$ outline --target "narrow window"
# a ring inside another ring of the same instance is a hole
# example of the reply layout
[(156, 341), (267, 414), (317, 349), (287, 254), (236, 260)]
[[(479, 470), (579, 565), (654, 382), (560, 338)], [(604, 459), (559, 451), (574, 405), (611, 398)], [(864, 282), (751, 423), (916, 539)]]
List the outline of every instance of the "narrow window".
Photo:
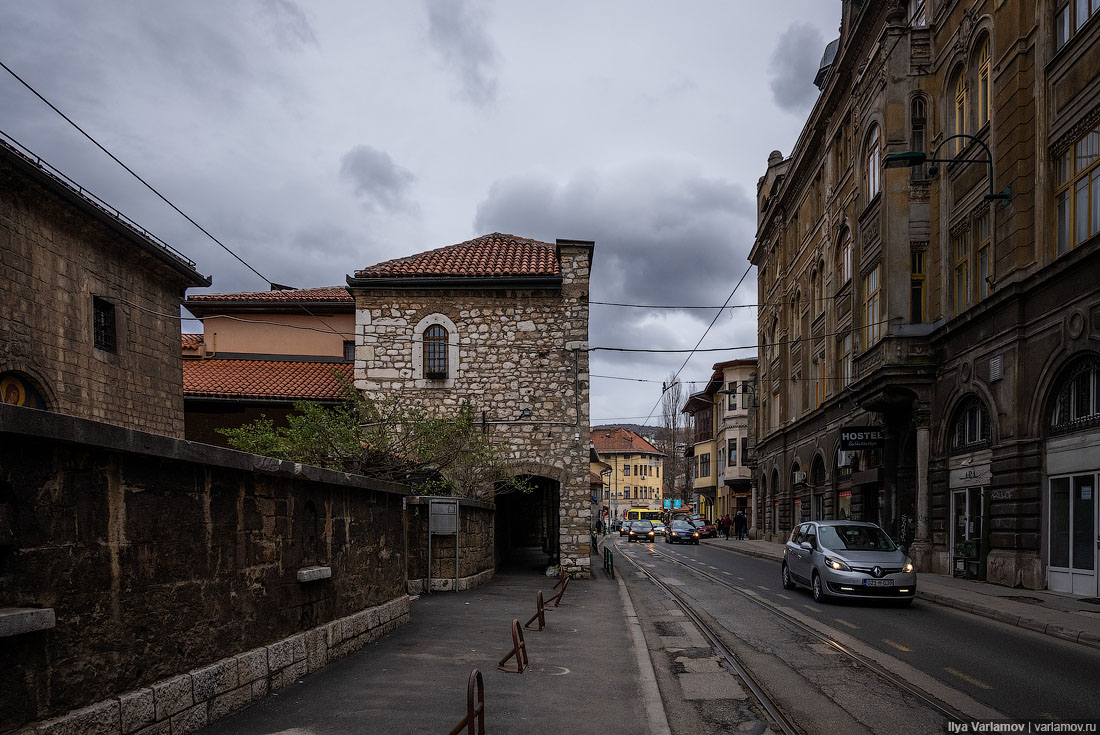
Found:
[(429, 379), (442, 379), (447, 377), (448, 371), (448, 331), (441, 325), (432, 325), (424, 333), (424, 369), (425, 377)]
[(923, 27), (927, 25), (926, 5), (925, 0), (910, 0), (909, 25), (912, 27)]
[(961, 313), (969, 306), (970, 294), (969, 267), (969, 232), (963, 231), (953, 238), (954, 270), (954, 298), (955, 314)]
[(841, 239), (836, 258), (837, 262), (838, 288), (849, 282), (851, 275), (851, 245), (847, 230)]
[(1055, 254), (1059, 257), (1100, 233), (1100, 126), (1085, 134), (1055, 161), (1055, 205), (1056, 221)]
[(925, 266), (926, 251), (912, 251), (911, 256), (911, 305), (910, 322), (916, 324), (925, 322), (925, 283), (926, 279)]
[(979, 52), (978, 67), (978, 128), (984, 126), (991, 118), (990, 58), (990, 47), (988, 37), (983, 43)]
[(868, 201), (874, 198), (880, 191), (880, 181), (879, 177), (880, 161), (879, 138), (879, 129), (874, 125), (869, 136), (866, 151), (866, 163), (867, 189)]
[(727, 410), (736, 410), (738, 406), (737, 396), (738, 382), (731, 382), (727, 384), (728, 397)]
[(988, 211), (979, 218), (976, 229), (976, 246), (975, 291), (976, 296), (979, 301), (989, 296), (990, 269), (991, 216)]
[(343, 359), (348, 362), (354, 362), (354, 353), (355, 343), (351, 340), (343, 341)]
[[(965, 70), (961, 68), (957, 73), (954, 86), (955, 94), (954, 117), (954, 125), (953, 134), (960, 135), (965, 135), (967, 131), (966, 119), (967, 97)], [(958, 153), (965, 147), (963, 138), (955, 138), (954, 143), (954, 153)]]
[[(926, 152), (925, 132), (926, 128), (925, 103), (922, 98), (917, 97), (912, 100), (911, 105), (910, 123), (911, 127), (910, 134), (910, 146), (913, 151)], [(923, 165), (910, 167), (911, 181), (922, 181), (926, 178), (925, 173), (925, 167)]]
[(837, 377), (842, 388), (850, 384), (852, 380), (852, 337), (849, 332), (841, 339), (839, 344), (838, 375)]
[(113, 353), (117, 353), (117, 337), (115, 305), (105, 300), (93, 296), (93, 310), (94, 348)]
[(880, 277), (881, 265), (878, 265), (863, 278), (864, 308), (864, 325), (865, 349), (874, 345), (882, 338), (884, 331), (881, 321), (881, 306)]

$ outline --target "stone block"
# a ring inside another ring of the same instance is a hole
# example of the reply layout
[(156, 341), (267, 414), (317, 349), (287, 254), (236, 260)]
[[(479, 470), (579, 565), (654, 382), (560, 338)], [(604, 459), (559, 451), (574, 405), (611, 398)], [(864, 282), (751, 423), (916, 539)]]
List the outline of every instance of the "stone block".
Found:
[(216, 696), (236, 688), (239, 682), (237, 661), (234, 657), (191, 672), (193, 685), (193, 696), (195, 703), (210, 700)]
[(292, 639), (288, 638), (271, 644), (267, 646), (268, 658), (268, 666), (269, 670), (272, 674), (285, 668), (291, 664), (293, 660), (293, 644)]
[(0, 638), (42, 630), (53, 629), (56, 625), (56, 620), (53, 608), (21, 608), (9, 607), (0, 609)]
[(169, 720), (154, 724), (144, 728), (134, 733), (134, 735), (171, 735), (171, 724)]
[(330, 566), (311, 566), (298, 569), (296, 573), (297, 582), (304, 583), (318, 581), (331, 578), (332, 571)]
[(334, 648), (340, 644), (345, 639), (344, 630), (344, 619), (339, 619), (332, 622), (327, 625), (327, 642), (330, 649)]
[(306, 653), (305, 634), (303, 633), (291, 637), (287, 639), (291, 647), (291, 661), (296, 663), (300, 661), (304, 662), (306, 657)]
[(171, 719), (171, 731), (172, 735), (184, 735), (187, 733), (195, 732), (202, 728), (207, 724), (208, 718), (208, 706), (205, 702), (193, 706), (175, 715)]
[(325, 628), (316, 628), (306, 632), (305, 637), (306, 660), (307, 670), (311, 673), (317, 671), (325, 666), (327, 662), (327, 637)]
[(252, 701), (256, 701), (264, 698), (268, 696), (270, 689), (269, 680), (266, 678), (251, 682), (250, 684)]
[(247, 684), (217, 696), (209, 703), (208, 712), (208, 722), (225, 717), (242, 709), (250, 704), (252, 700), (252, 684)]
[(41, 735), (117, 735), (120, 731), (120, 706), (118, 700), (109, 700), (84, 708), (70, 712), (60, 717), (39, 724), (36, 731)]
[(192, 683), (190, 674), (187, 674), (153, 684), (156, 717), (157, 721), (164, 720), (194, 705)]
[(238, 680), (242, 684), (266, 678), (269, 672), (268, 659), (268, 651), (264, 647), (241, 654), (236, 657), (238, 672)]
[(154, 694), (151, 687), (125, 693), (119, 697), (121, 722), (121, 731), (124, 735), (128, 735), (154, 722), (155, 716)]

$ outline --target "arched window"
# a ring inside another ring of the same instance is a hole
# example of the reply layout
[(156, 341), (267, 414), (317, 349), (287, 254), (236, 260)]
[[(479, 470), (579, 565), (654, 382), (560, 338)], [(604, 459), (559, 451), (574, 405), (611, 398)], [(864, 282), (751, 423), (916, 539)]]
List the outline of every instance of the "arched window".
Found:
[(424, 374), (426, 379), (445, 379), (448, 374), (448, 332), (442, 325), (434, 325), (427, 328), (424, 333)]
[[(956, 73), (953, 86), (954, 94), (953, 123), (951, 133), (955, 135), (963, 135), (967, 133), (966, 117), (967, 107), (967, 90), (965, 68), (960, 68)], [(957, 154), (964, 146), (964, 139), (957, 137), (954, 141), (953, 151)]]
[(954, 420), (951, 425), (951, 449), (953, 453), (965, 452), (983, 448), (990, 444), (990, 418), (989, 411), (981, 400), (972, 395), (965, 399), (956, 411)]
[[(927, 152), (926, 147), (926, 102), (922, 96), (912, 98), (910, 112), (910, 149), (914, 151)], [(911, 181), (923, 181), (925, 177), (925, 166), (911, 166)]]
[(1053, 435), (1063, 434), (1100, 425), (1100, 358), (1086, 357), (1073, 364), (1059, 384), (1051, 417), (1050, 429)]
[(991, 94), (990, 71), (990, 46), (988, 37), (983, 40), (978, 53), (978, 70), (977, 87), (978, 97), (977, 101), (978, 107), (978, 117), (977, 121), (979, 129), (991, 119)]
[(811, 468), (811, 484), (817, 488), (822, 488), (825, 484), (825, 468), (823, 460), (820, 454), (814, 456), (814, 459)]
[(845, 229), (839, 241), (836, 252), (837, 290), (849, 281), (851, 277), (851, 240), (849, 231)]
[(869, 134), (865, 151), (867, 194), (868, 201), (877, 196), (880, 190), (880, 168), (881, 164), (880, 143), (880, 135), (878, 125), (873, 125)]

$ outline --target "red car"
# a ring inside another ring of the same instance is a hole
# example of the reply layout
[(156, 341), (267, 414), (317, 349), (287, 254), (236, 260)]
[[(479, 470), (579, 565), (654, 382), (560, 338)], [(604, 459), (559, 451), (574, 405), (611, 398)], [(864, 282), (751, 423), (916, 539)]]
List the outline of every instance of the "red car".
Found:
[(718, 534), (716, 525), (709, 520), (699, 517), (694, 517), (687, 520), (698, 529), (701, 538), (716, 538)]

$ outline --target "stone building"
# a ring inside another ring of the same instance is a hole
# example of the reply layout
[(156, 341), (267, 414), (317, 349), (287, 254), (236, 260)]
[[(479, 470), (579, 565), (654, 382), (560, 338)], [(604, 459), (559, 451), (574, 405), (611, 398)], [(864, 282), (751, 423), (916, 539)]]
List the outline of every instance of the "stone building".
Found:
[(355, 302), (344, 285), (304, 289), (277, 288), (266, 292), (190, 294), (183, 306), (204, 322), (202, 334), (183, 334), (182, 343), (186, 439), (226, 447), (226, 439), (216, 429), (240, 427), (264, 415), (280, 426), (297, 401), (306, 400), (329, 404), (343, 399), (353, 377)]
[(703, 390), (690, 396), (682, 411), (691, 416), (694, 442), (690, 451), (694, 461), (694, 492), (700, 496), (700, 512), (710, 518), (743, 511), (751, 520), (756, 502), (753, 496), (750, 463), (750, 412), (755, 389), (757, 363), (755, 359), (741, 359), (714, 364), (711, 378)]
[(592, 441), (601, 458), (609, 465), (611, 471), (605, 484), (603, 502), (611, 519), (623, 519), (631, 508), (661, 511), (663, 499), (663, 456), (662, 452), (645, 438), (630, 430), (622, 427), (598, 427), (592, 429)]
[(184, 436), (184, 421), (178, 310), (185, 288), (211, 284), (195, 270), (195, 264), (17, 144), (0, 139), (0, 350), (0, 393), (4, 402), (62, 413), (174, 437)]
[(496, 232), (462, 243), (363, 268), (346, 280), (355, 299), (355, 386), (373, 396), (396, 394), (444, 416), (468, 403), (494, 440), (507, 446), (519, 473), (530, 478), (536, 490), (530, 494), (497, 495), (496, 539), (499, 560), (539, 550), (571, 574), (588, 576), (590, 515), (588, 318), (589, 277), (593, 248), (592, 242), (559, 240), (555, 245)]
[(1098, 595), (1095, 489), (1100, 467), (1100, 216), (1100, 7), (1062, 0), (984, 0), (864, 3), (844, 1), (840, 38), (828, 47), (816, 80), (822, 91), (789, 158), (774, 151), (758, 187), (759, 228), (750, 259), (759, 269), (760, 410), (757, 478), (765, 501), (759, 521), (772, 538), (782, 538), (800, 521), (818, 517), (875, 520), (910, 548), (920, 570), (948, 573), (974, 569), (992, 582)]

